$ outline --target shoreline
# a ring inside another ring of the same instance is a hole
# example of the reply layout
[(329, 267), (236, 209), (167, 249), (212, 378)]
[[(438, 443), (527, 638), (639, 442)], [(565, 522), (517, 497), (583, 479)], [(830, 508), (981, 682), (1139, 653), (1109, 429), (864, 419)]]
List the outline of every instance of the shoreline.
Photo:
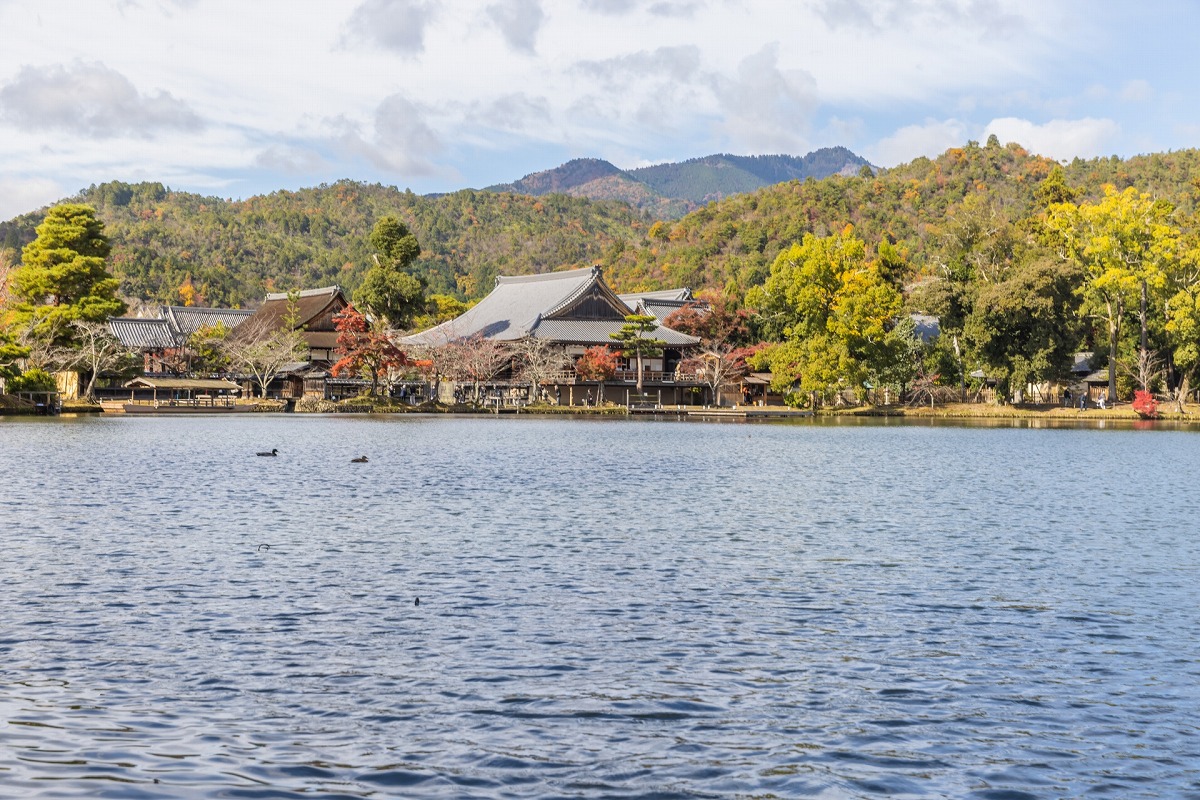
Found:
[[(309, 411), (286, 411), (281, 404), (246, 410), (251, 413), (266, 414), (286, 413), (308, 416), (360, 414), (364, 415), (414, 414), (439, 415), (608, 417), (613, 418), (658, 417), (664, 416), (713, 421), (812, 419), (880, 419), (988, 421), (1020, 420), (1065, 423), (1096, 421), (1152, 424), (1156, 422), (1190, 425), (1200, 425), (1200, 410), (1193, 414), (1186, 405), (1184, 411), (1164, 410), (1154, 419), (1141, 418), (1128, 404), (1106, 409), (1090, 408), (1084, 409), (1056, 406), (971, 404), (952, 403), (933, 406), (870, 406), (820, 409), (816, 412), (779, 406), (747, 406), (727, 407), (675, 406), (641, 409), (615, 405), (599, 407), (538, 405), (519, 408), (490, 409), (468, 404), (456, 405), (431, 404), (412, 406), (360, 401), (343, 403), (340, 407)], [(102, 414), (125, 415), (108, 411), (99, 405), (83, 403), (63, 404), (61, 415), (80, 416)], [(38, 416), (31, 410), (0, 407), (0, 418)], [(197, 415), (212, 416), (198, 410)], [(190, 416), (176, 412), (173, 416)]]

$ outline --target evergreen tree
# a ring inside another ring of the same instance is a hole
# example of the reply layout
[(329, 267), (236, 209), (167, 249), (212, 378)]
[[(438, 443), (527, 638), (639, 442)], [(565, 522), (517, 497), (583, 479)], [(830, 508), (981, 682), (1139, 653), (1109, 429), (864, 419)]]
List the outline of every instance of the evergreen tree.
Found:
[(643, 393), (644, 358), (660, 356), (666, 343), (662, 340), (646, 336), (655, 332), (658, 326), (656, 318), (651, 315), (633, 315), (625, 316), (626, 323), (618, 333), (609, 334), (616, 341), (621, 352), (627, 358), (632, 357), (636, 359), (637, 380), (636, 384), (639, 395)]
[(376, 319), (391, 327), (408, 328), (416, 315), (424, 313), (426, 284), (424, 279), (412, 273), (412, 268), (421, 251), (418, 241), (405, 225), (393, 216), (385, 216), (378, 220), (368, 240), (375, 251), (372, 257), (374, 264), (367, 273), (355, 296), (355, 301)]
[(111, 248), (102, 223), (91, 206), (64, 203), (51, 209), (37, 229), (37, 237), (23, 249), (22, 265), (13, 271), (10, 277), (14, 322), (18, 325), (32, 325), (35, 334), (53, 340), (55, 344), (68, 345), (73, 343), (71, 323), (79, 320), (98, 323), (125, 312), (126, 305), (117, 295), (118, 281), (108, 273), (105, 263)]
[(8, 379), (16, 377), (22, 372), (16, 363), (29, 355), (29, 348), (21, 346), (13, 334), (0, 329), (0, 378)]

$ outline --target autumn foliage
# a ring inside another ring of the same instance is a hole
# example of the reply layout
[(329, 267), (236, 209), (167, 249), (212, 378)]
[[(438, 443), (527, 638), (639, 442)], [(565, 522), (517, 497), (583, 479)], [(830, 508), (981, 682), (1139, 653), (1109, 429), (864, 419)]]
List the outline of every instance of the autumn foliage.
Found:
[(1154, 397), (1147, 390), (1137, 390), (1135, 394), (1132, 406), (1136, 413), (1141, 417), (1145, 419), (1153, 419), (1158, 417), (1158, 404)]
[(589, 348), (576, 360), (575, 371), (581, 379), (589, 381), (604, 381), (613, 377), (617, 371), (619, 354), (606, 346), (600, 345)]
[(385, 333), (371, 330), (368, 320), (352, 305), (348, 305), (343, 312), (333, 317), (338, 334), (336, 351), (340, 358), (331, 368), (331, 373), (335, 376), (348, 372), (371, 380), (371, 394), (377, 392), (380, 377), (386, 375), (390, 369), (406, 366), (410, 363), (405, 353), (394, 345)]

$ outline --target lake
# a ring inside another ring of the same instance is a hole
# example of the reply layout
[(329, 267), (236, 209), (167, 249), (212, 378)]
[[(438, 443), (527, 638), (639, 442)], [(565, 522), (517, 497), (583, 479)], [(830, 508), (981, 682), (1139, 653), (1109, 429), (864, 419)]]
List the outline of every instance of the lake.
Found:
[(1200, 797), (1200, 540), (1195, 531), (1200, 435), (1189, 431), (800, 421), (762, 424), (506, 417), (242, 415), (231, 417), (0, 419), (0, 715), (0, 796), (61, 798), (712, 797), (927, 798)]

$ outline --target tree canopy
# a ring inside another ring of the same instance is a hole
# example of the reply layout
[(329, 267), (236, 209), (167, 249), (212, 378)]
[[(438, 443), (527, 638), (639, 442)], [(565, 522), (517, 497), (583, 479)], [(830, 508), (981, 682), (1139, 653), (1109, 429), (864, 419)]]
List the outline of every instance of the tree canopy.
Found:
[(122, 314), (127, 306), (118, 296), (118, 281), (107, 272), (106, 263), (111, 247), (102, 224), (91, 207), (78, 204), (63, 204), (51, 208), (37, 229), (37, 237), (23, 249), (21, 266), (12, 271), (9, 281), (13, 304), (12, 320), (16, 326), (28, 325), (39, 335), (62, 345), (73, 340), (70, 323), (77, 321), (104, 322), (108, 317)]

